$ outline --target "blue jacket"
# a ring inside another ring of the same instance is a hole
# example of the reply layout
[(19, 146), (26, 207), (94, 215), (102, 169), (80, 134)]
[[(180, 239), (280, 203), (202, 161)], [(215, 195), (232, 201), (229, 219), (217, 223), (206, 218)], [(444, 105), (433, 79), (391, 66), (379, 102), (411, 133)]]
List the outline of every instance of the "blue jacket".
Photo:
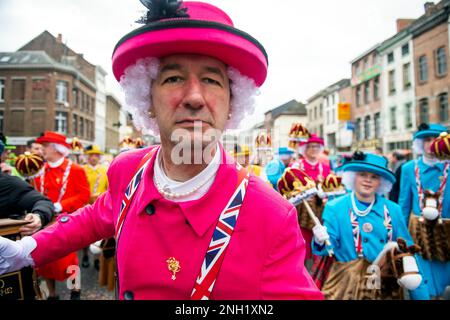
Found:
[[(384, 225), (384, 206), (386, 205), (390, 214), (393, 233), (392, 238), (393, 241), (400, 237), (407, 241), (408, 246), (413, 244), (412, 240), (405, 223), (399, 206), (383, 197), (377, 195), (375, 203), (370, 213), (363, 217), (357, 217), (358, 222), (362, 239), (362, 246), (365, 259), (370, 262), (373, 262), (384, 247), (388, 240), (388, 235), (386, 227)], [(327, 228), (336, 259), (341, 262), (348, 262), (358, 258), (355, 247), (350, 217), (351, 201), (351, 194), (348, 194), (327, 203), (323, 213), (323, 223)], [(416, 300), (429, 299), (428, 289), (423, 280), (421, 284), (416, 290), (410, 292), (411, 298)], [(312, 243), (313, 253), (317, 255), (327, 255), (328, 253), (325, 246), (319, 246), (314, 240)], [(362, 227), (365, 223), (370, 223), (373, 227), (372, 232), (365, 232)], [(421, 271), (420, 263), (418, 260), (419, 270)]]
[[(403, 211), (404, 221), (408, 224), (411, 211), (416, 215), (420, 215), (421, 210), (419, 204), (418, 193), (415, 176), (415, 159), (403, 165), (402, 170), (400, 186), (399, 204)], [(430, 261), (421, 258), (421, 263), (430, 294), (433, 296), (440, 296), (445, 290), (446, 286), (450, 285), (450, 262)], [(422, 158), (419, 158), (418, 163), (420, 178), (423, 190), (430, 189), (436, 193), (441, 183), (440, 177), (443, 176), (444, 165), (440, 163), (433, 166), (429, 166), (423, 162)], [(442, 210), (442, 218), (450, 218), (450, 176), (444, 189), (444, 194)]]
[[(415, 171), (415, 164), (416, 160), (412, 160), (403, 165), (402, 170), (400, 186), (399, 204), (402, 209), (405, 220), (408, 225), (410, 212), (413, 211), (415, 215), (420, 215), (421, 210), (419, 205), (418, 192), (416, 184)], [(443, 175), (444, 165), (441, 163), (431, 166), (424, 163), (421, 156), (418, 161), (418, 165), (420, 174), (420, 178), (423, 190), (429, 189), (435, 192), (437, 192), (441, 183), (440, 177)], [(444, 189), (444, 197), (442, 209), (442, 218), (450, 218), (450, 182), (447, 182), (446, 186)]]

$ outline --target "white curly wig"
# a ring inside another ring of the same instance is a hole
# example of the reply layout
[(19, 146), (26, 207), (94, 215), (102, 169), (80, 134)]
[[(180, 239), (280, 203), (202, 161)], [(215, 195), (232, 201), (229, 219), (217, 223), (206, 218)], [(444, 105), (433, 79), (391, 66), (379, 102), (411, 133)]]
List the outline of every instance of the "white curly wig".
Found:
[[(152, 57), (138, 60), (134, 65), (128, 67), (125, 71), (120, 80), (120, 84), (125, 94), (125, 110), (132, 115), (134, 126), (145, 134), (159, 134), (159, 129), (155, 120), (149, 117), (148, 112), (151, 106), (151, 82), (157, 78), (160, 63), (158, 59)], [(242, 120), (249, 115), (253, 114), (255, 105), (255, 98), (259, 91), (253, 79), (243, 75), (236, 69), (232, 67), (227, 67), (227, 73), (230, 80), (231, 95), (231, 117), (228, 121), (225, 129), (233, 129), (237, 128)]]
[[(355, 185), (356, 171), (344, 171), (342, 174), (342, 183), (346, 188), (351, 190), (354, 191), (355, 189)], [(393, 184), (385, 178), (381, 177), (381, 182), (379, 187), (377, 191), (376, 190), (377, 194), (382, 195), (389, 193), (391, 191)]]
[[(304, 156), (306, 150), (306, 146), (308, 145), (304, 144), (297, 147), (297, 152), (303, 156)], [(321, 145), (320, 148), (320, 153), (323, 153), (324, 149), (324, 146)]]
[(413, 140), (413, 142), (412, 147), (414, 151), (417, 155), (422, 155), (424, 152), (424, 140), (420, 138), (417, 138)]
[(70, 153), (70, 149), (60, 144), (54, 143), (50, 143), (50, 144), (54, 149), (65, 157), (67, 157)]

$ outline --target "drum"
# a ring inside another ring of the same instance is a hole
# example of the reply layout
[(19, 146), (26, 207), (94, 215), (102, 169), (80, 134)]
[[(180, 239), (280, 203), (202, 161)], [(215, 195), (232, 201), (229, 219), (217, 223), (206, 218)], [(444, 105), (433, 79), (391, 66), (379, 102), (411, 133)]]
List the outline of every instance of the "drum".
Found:
[[(314, 221), (310, 217), (308, 213), (307, 209), (302, 202), (296, 206), (298, 217), (298, 221), (300, 226), (305, 229), (310, 230), (315, 226)], [(319, 219), (322, 223), (322, 213), (324, 208), (324, 204), (321, 198), (315, 195), (307, 200), (312, 210)]]
[(421, 255), (427, 260), (435, 260), (443, 262), (447, 262), (450, 261), (450, 219), (438, 219), (431, 221), (419, 217), (412, 213), (411, 214), (409, 228), (412, 237), (415, 243), (416, 243), (422, 248)]
[[(34, 269), (30, 267), (26, 267), (20, 270), (2, 275), (0, 277), (0, 300), (31, 300), (42, 299), (42, 297), (39, 286), (36, 273)], [(30, 222), (27, 222), (22, 220), (4, 219), (0, 219), (0, 235), (15, 241), (21, 238), (19, 231), (20, 227)]]

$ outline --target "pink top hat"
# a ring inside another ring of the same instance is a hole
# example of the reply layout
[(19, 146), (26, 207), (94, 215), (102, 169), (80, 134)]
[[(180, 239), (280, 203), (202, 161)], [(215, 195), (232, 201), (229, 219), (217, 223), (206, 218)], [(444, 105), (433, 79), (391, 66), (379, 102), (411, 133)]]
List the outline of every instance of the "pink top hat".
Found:
[(127, 67), (134, 65), (140, 58), (153, 57), (158, 58), (174, 54), (199, 54), (213, 57), (239, 70), (240, 73), (253, 79), (258, 87), (262, 85), (266, 79), (268, 64), (268, 58), (263, 46), (258, 41), (248, 34), (235, 28), (231, 19), (225, 12), (210, 4), (195, 1), (157, 0), (140, 0), (149, 10), (146, 16), (139, 21), (147, 24), (127, 34), (119, 41), (114, 49), (112, 66), (115, 77), (119, 81)]
[(324, 140), (316, 135), (317, 134), (312, 133), (307, 141), (302, 144), (303, 145), (305, 145), (313, 143), (317, 143), (323, 146), (324, 146)]

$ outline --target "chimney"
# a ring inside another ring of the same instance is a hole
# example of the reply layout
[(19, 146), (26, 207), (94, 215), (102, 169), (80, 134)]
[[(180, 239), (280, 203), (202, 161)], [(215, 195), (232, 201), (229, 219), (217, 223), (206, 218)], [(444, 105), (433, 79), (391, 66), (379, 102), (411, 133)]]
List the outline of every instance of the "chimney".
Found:
[(432, 2), (427, 2), (424, 4), (425, 14), (430, 14), (434, 11), (435, 7), (435, 4)]
[(60, 33), (58, 33), (57, 39), (57, 43), (62, 43), (62, 34)]
[(397, 33), (408, 27), (414, 20), (415, 19), (398, 19), (396, 20), (397, 28)]

